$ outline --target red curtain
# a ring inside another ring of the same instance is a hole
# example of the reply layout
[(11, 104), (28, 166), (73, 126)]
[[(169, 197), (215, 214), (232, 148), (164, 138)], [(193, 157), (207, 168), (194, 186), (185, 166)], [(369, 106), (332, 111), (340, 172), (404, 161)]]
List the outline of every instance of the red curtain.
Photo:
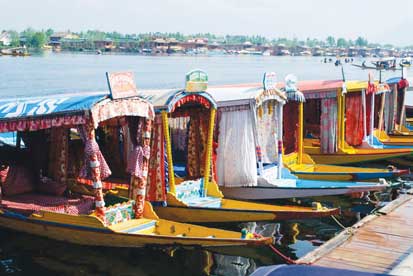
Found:
[(352, 94), (350, 93), (346, 95), (346, 120), (345, 129), (346, 133), (345, 138), (347, 143), (353, 146), (357, 146), (362, 144), (364, 130), (363, 127), (363, 116), (362, 99), (361, 94)]
[(163, 128), (161, 115), (157, 114), (153, 123), (153, 130), (151, 144), (151, 149), (149, 165), (149, 174), (147, 186), (146, 200), (159, 203), (166, 203), (166, 184), (168, 176), (167, 175), (165, 165), (165, 149)]
[(285, 104), (283, 108), (283, 137), (284, 153), (288, 154), (298, 151), (298, 145), (298, 110), (299, 102), (290, 102)]

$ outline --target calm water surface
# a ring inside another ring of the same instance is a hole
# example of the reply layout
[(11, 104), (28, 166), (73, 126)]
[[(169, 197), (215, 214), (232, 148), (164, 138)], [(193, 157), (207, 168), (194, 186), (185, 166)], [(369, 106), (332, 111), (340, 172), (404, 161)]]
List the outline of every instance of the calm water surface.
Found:
[[(259, 82), (264, 71), (276, 71), (281, 81), (286, 74), (293, 73), (301, 79), (341, 79), (341, 68), (328, 64), (321, 63), (321, 58), (311, 57), (218, 56), (212, 57), (184, 56), (91, 55), (72, 53), (53, 53), (49, 52), (28, 57), (0, 57), (0, 98), (52, 94), (70, 92), (106, 90), (105, 71), (133, 70), (138, 88), (170, 88), (183, 87), (185, 73), (194, 68), (202, 68), (208, 72), (210, 83), (214, 85), (236, 83)], [(285, 263), (267, 248), (254, 249), (246, 248), (233, 248), (224, 251), (214, 252), (195, 249), (171, 248), (151, 248), (128, 250), (123, 249), (95, 248), (67, 244), (10, 231), (0, 230), (0, 274), (21, 275), (147, 275), (247, 275), (254, 271), (258, 266)], [(333, 236), (341, 229), (330, 217), (319, 220), (291, 221), (278, 223), (210, 224), (208, 226), (238, 231), (245, 227), (264, 235), (277, 237), (277, 246), (283, 253), (292, 258), (301, 257)], [(322, 199), (322, 201), (342, 208), (343, 214), (339, 219), (347, 226), (353, 224), (357, 219), (354, 211), (361, 212), (369, 211), (371, 207), (363, 205), (352, 205), (352, 200), (342, 197), (337, 197), (332, 199)], [(367, 79), (367, 72), (346, 64), (344, 68), (347, 79)], [(398, 73), (386, 73), (385, 77), (396, 76)]]
[[(0, 97), (16, 97), (26, 95), (33, 95), (52, 94), (68, 92), (107, 90), (105, 72), (122, 71), (134, 71), (138, 88), (180, 88), (184, 86), (184, 77), (186, 72), (196, 68), (201, 68), (209, 74), (209, 80), (212, 85), (255, 82), (260, 82), (264, 71), (275, 71), (281, 81), (288, 73), (295, 73), (300, 80), (342, 79), (341, 67), (337, 67), (332, 63), (323, 64), (320, 57), (290, 57), (256, 56), (151, 56), (101, 54), (61, 53), (46, 52), (28, 57), (22, 57), (0, 56)], [(344, 68), (346, 79), (367, 79), (367, 72), (345, 63)], [(384, 74), (384, 78), (400, 74), (398, 73), (390, 72)], [(355, 59), (355, 63), (361, 64), (361, 60)]]

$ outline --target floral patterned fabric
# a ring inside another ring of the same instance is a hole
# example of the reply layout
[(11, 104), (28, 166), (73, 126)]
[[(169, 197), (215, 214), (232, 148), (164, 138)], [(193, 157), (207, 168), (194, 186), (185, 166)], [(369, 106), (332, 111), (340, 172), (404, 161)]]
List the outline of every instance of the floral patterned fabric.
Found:
[(160, 114), (155, 117), (153, 128), (151, 146), (150, 150), (151, 150), (149, 165), (149, 177), (147, 187), (146, 200), (153, 202), (157, 202), (166, 203), (166, 182), (167, 178), (165, 165), (165, 149), (163, 132), (162, 119)]
[(83, 128), (79, 128), (80, 135), (84, 141), (85, 145), (84, 154), (85, 154), (84, 163), (82, 168), (80, 172), (80, 177), (87, 178), (93, 180), (96, 186), (94, 186), (95, 202), (95, 208), (97, 216), (104, 220), (105, 206), (102, 187), (101, 180), (110, 176), (111, 172), (103, 156), (95, 139), (95, 133), (93, 128), (89, 127), (83, 126)]
[(92, 107), (91, 111), (94, 128), (97, 128), (98, 124), (103, 121), (116, 117), (129, 116), (142, 117), (147, 118), (153, 120), (154, 114), (153, 106), (149, 104), (145, 101), (139, 98), (130, 98), (126, 100), (122, 99), (109, 101), (104, 101)]
[(204, 176), (205, 161), (205, 157), (207, 145), (208, 128), (209, 120), (209, 112), (205, 112), (203, 113), (198, 113), (198, 116), (192, 116), (190, 120), (189, 132), (188, 137), (188, 148), (187, 167), (188, 177), (193, 178), (198, 178)]
[[(143, 216), (146, 193), (147, 178), (150, 153), (150, 135), (152, 128), (152, 122), (148, 119), (133, 117), (128, 120), (130, 139), (134, 147), (133, 148), (129, 156), (127, 171), (131, 174), (131, 187), (129, 197), (135, 199), (135, 217), (140, 218)], [(143, 136), (150, 134), (146, 138)]]
[(345, 138), (347, 143), (352, 146), (358, 146), (362, 144), (364, 133), (363, 118), (363, 114), (362, 99), (360, 94), (346, 94), (346, 103), (345, 111), (346, 109)]
[(337, 100), (334, 98), (327, 98), (321, 100), (321, 109), (320, 132), (320, 145), (322, 153), (333, 153), (337, 152)]
[(48, 118), (28, 119), (24, 120), (6, 121), (2, 122), (0, 120), (0, 132), (26, 131), (35, 131), (43, 129), (48, 129), (54, 127), (60, 127), (65, 126), (70, 127), (74, 127), (74, 126), (86, 124), (89, 118), (88, 116), (80, 115), (76, 115), (70, 116), (69, 115), (65, 116)]
[(69, 144), (69, 130), (65, 127), (60, 127), (58, 128), (52, 128), (50, 134), (49, 164), (48, 172), (48, 176), (59, 183), (66, 183), (67, 179), (68, 164)]
[(277, 142), (279, 140), (278, 133), (278, 122), (279, 120), (277, 112), (278, 105), (279, 103), (273, 100), (267, 101), (259, 108), (262, 108), (262, 114), (258, 114), (257, 117), (258, 144), (261, 148), (262, 160), (263, 163), (273, 163), (277, 162), (278, 149)]
[(89, 196), (82, 196), (75, 198), (69, 198), (58, 196), (35, 194), (20, 194), (22, 195), (17, 195), (3, 198), (2, 205), (3, 208), (17, 211), (24, 214), (29, 214), (43, 210), (52, 212), (68, 214), (72, 215), (89, 214), (93, 210), (94, 198)]

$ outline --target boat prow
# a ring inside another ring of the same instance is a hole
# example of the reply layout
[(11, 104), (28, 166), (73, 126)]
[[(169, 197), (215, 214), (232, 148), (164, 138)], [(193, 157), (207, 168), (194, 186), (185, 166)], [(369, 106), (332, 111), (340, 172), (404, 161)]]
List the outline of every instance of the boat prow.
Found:
[(413, 149), (409, 148), (399, 148), (385, 149), (373, 148), (369, 146), (368, 148), (360, 148), (352, 147), (348, 146), (339, 150), (338, 152), (330, 154), (325, 154), (321, 152), (319, 144), (318, 145), (314, 145), (313, 139), (305, 139), (306, 146), (305, 147), (305, 152), (309, 154), (314, 161), (318, 164), (331, 164), (335, 165), (367, 162), (381, 160), (388, 160), (394, 158), (411, 155), (413, 154)]
[[(170, 204), (166, 207), (154, 207), (154, 209), (159, 216), (166, 219), (183, 222), (205, 223), (206, 222), (237, 222), (260, 221), (266, 221), (313, 218), (319, 218), (334, 215), (339, 213), (339, 209), (335, 208), (326, 208), (318, 205), (314, 207), (287, 206), (266, 204), (222, 198), (219, 205), (214, 207), (210, 207), (204, 206), (200, 207), (194, 206), (174, 206)], [(243, 186), (240, 190), (241, 194), (245, 195), (248, 193)], [(222, 187), (223, 192), (225, 193), (225, 188)]]
[(384, 177), (385, 179), (394, 178), (409, 173), (409, 170), (402, 170), (395, 168), (386, 168), (382, 169), (378, 168), (369, 168), (361, 167), (343, 166), (316, 164), (309, 155), (303, 153), (303, 163), (297, 163), (297, 152), (284, 157), (284, 163), (292, 173), (301, 179), (329, 181), (354, 181), (377, 180)]
[(58, 240), (77, 244), (95, 246), (136, 248), (149, 245), (170, 246), (186, 246), (190, 247), (194, 246), (208, 248), (232, 246), (255, 246), (264, 245), (272, 243), (272, 237), (255, 237), (250, 239), (241, 237), (241, 232), (230, 231), (207, 227), (174, 222), (166, 220), (153, 218), (151, 219), (132, 219), (109, 226), (105, 226), (102, 221), (92, 215), (77, 216), (43, 211), (33, 215), (26, 217), (16, 213), (5, 210), (0, 213), (0, 226), (27, 233), (46, 237)]
[(387, 183), (350, 182), (340, 181), (321, 181), (298, 179), (296, 182), (296, 186), (277, 186), (275, 185), (247, 187), (241, 187), (221, 188), (226, 197), (242, 199), (256, 200), (271, 199), (278, 199), (297, 198), (322, 196), (341, 195), (372, 191), (381, 191), (388, 187)]

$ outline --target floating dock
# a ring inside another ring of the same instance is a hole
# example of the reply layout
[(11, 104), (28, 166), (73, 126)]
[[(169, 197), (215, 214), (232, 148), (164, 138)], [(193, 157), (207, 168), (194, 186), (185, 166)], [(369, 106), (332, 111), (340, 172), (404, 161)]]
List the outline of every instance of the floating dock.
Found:
[(318, 248), (296, 261), (302, 264), (310, 264), (324, 267), (355, 270), (359, 271), (377, 273), (389, 273), (395, 275), (413, 275), (413, 190), (409, 190), (408, 193), (401, 196), (373, 214), (366, 217), (351, 227), (347, 228), (335, 237)]

